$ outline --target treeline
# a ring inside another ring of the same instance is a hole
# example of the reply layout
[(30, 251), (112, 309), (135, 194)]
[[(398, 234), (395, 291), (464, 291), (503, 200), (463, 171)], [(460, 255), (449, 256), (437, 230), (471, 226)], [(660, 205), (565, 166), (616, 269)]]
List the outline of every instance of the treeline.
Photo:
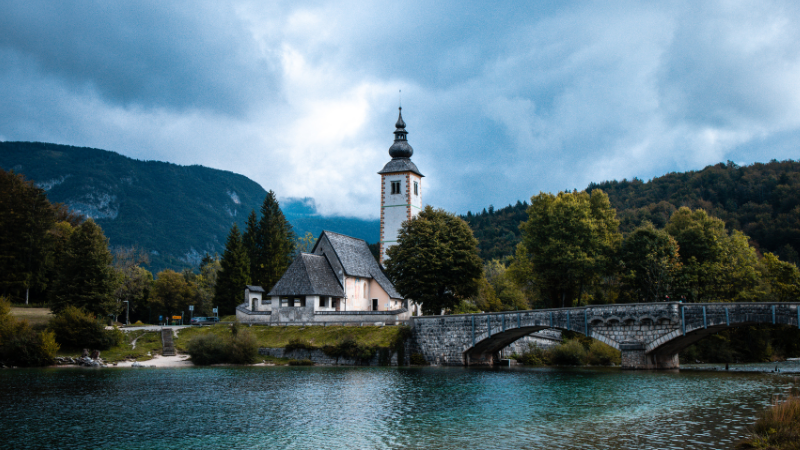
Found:
[[(45, 191), (20, 174), (0, 170), (0, 295), (16, 303), (32, 303), (50, 306), (56, 315), (69, 307), (76, 307), (103, 322), (116, 321), (129, 312), (131, 322), (140, 321), (154, 323), (175, 315), (189, 316), (189, 306), (194, 305), (194, 316), (211, 315), (213, 306), (218, 305), (220, 315), (234, 314), (236, 306), (242, 302), (244, 285), (253, 282), (269, 289), (285, 271), (296, 248), (312, 246), (315, 239), (309, 235), (297, 240), (283, 215), (273, 192), (267, 194), (259, 216), (251, 212), (245, 234), (240, 236), (235, 225), (230, 234), (226, 251), (222, 258), (206, 254), (197, 268), (177, 272), (167, 269), (154, 275), (145, 268), (149, 254), (132, 247), (110, 248), (102, 229), (94, 221), (70, 213), (64, 205), (49, 203)], [(238, 241), (242, 251), (238, 255), (232, 241)]]
[[(607, 194), (620, 222), (620, 231), (624, 234), (630, 233), (645, 221), (652, 222), (656, 228), (663, 228), (673, 213), (683, 206), (693, 209), (702, 209), (712, 216), (722, 219), (728, 229), (741, 231), (751, 239), (751, 244), (760, 252), (772, 252), (785, 261), (800, 265), (800, 161), (772, 161), (766, 164), (758, 163), (747, 166), (738, 166), (730, 162), (707, 167), (703, 170), (668, 174), (646, 182), (636, 179), (589, 184), (587, 193), (599, 188)], [(491, 207), (478, 213), (469, 212), (464, 218), (470, 225), (479, 241), (480, 254), (484, 261), (511, 256), (521, 239), (519, 224), (526, 220), (527, 203), (519, 202), (497, 210)]]

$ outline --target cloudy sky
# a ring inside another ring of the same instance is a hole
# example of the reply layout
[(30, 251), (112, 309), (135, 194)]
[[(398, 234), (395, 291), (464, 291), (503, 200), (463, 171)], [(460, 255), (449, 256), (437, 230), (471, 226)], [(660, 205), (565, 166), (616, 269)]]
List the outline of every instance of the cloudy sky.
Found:
[(376, 173), (388, 161), (400, 91), (415, 162), (422, 172), (424, 202), (458, 213), (512, 203), (543, 191), (586, 188), (588, 182), (637, 177), (645, 180), (673, 171), (693, 170), (729, 159), (740, 164), (800, 158), (800, 2), (792, 1), (533, 2), (395, 1), (382, 3), (359, 1), (132, 1), (128, 2), (5, 0), (0, 15), (0, 140), (40, 141), (108, 149), (136, 158), (207, 166), (242, 173), (283, 197), (314, 197), (322, 213), (375, 218), (379, 212), (379, 178)]

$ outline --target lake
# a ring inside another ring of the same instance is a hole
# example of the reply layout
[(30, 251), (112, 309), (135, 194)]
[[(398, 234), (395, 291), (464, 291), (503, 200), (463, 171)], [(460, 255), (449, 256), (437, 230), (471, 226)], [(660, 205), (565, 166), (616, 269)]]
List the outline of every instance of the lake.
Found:
[(732, 448), (774, 394), (787, 392), (795, 381), (792, 375), (693, 371), (671, 372), (644, 372), (609, 369), (512, 368), (504, 369), (426, 368), (262, 367), (216, 367), (171, 369), (33, 369), (0, 371), (0, 447), (18, 449), (66, 448), (73, 449), (552, 449), (693, 449)]

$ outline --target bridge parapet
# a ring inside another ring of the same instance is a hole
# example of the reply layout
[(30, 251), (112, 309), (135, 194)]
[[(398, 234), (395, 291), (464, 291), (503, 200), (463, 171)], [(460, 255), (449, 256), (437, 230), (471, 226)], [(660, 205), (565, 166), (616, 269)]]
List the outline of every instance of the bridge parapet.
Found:
[(582, 307), (463, 315), (414, 317), (412, 321), (418, 348), (431, 364), (453, 365), (492, 364), (499, 350), (523, 336), (548, 328), (573, 331), (587, 335), (622, 351), (623, 355), (623, 368), (661, 369), (678, 367), (677, 352), (705, 336), (729, 327), (748, 324), (774, 324), (797, 325), (800, 321), (800, 311), (797, 303), (734, 303), (684, 304), (676, 302), (663, 303), (596, 305)]

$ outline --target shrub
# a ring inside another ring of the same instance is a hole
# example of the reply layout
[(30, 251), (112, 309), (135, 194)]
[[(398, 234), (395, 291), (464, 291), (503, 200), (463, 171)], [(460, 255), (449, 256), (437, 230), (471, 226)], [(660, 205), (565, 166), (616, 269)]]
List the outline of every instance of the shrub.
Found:
[(258, 357), (258, 344), (255, 337), (248, 331), (240, 328), (236, 323), (231, 330), (231, 335), (226, 337), (211, 333), (194, 336), (187, 344), (187, 351), (191, 357), (192, 362), (197, 365), (204, 365), (228, 363), (235, 364), (254, 364)]
[(293, 366), (311, 366), (315, 364), (311, 361), (312, 360), (306, 359), (298, 360), (296, 359), (291, 359), (288, 361), (288, 365)]
[(592, 365), (602, 365), (606, 366), (611, 365), (619, 365), (621, 362), (621, 353), (612, 347), (599, 341), (595, 341), (590, 345), (587, 357), (587, 362)]
[[(231, 335), (228, 352), (228, 362), (235, 364), (251, 364), (255, 363), (258, 356), (258, 344), (255, 337), (248, 330), (237, 330), (236, 334)], [(235, 325), (233, 329), (237, 329)]]
[(191, 358), (192, 363), (196, 365), (206, 365), (223, 363), (227, 361), (229, 347), (224, 338), (215, 334), (204, 334), (193, 337), (187, 344), (187, 351)]
[(0, 361), (11, 365), (22, 366), (43, 366), (52, 364), (59, 347), (55, 340), (52, 332), (36, 332), (26, 320), (16, 320), (10, 313), (10, 304), (7, 299), (0, 297)]
[(522, 353), (523, 354), (516, 357), (517, 361), (525, 365), (535, 366), (540, 365), (544, 365), (549, 363), (549, 356), (546, 350), (533, 343), (530, 343), (527, 350)]
[(288, 344), (285, 347), (285, 351), (288, 352), (300, 349), (311, 350), (315, 348), (309, 343), (301, 340), (297, 338), (293, 338), (295, 339), (290, 340)]
[(561, 365), (584, 365), (587, 358), (587, 352), (586, 350), (579, 340), (573, 339), (571, 340), (567, 340), (563, 343), (553, 348), (549, 351), (550, 361), (552, 364)]
[(758, 449), (795, 450), (800, 449), (800, 397), (792, 394), (786, 401), (773, 403), (771, 407), (765, 411), (757, 421), (753, 429), (753, 434), (751, 438), (738, 444), (737, 448), (744, 449)]
[(422, 354), (418, 353), (412, 353), (410, 357), (410, 364), (413, 365), (428, 365), (427, 361)]
[(132, 326), (144, 326), (144, 324), (141, 320), (138, 320), (134, 323), (130, 325)]
[(72, 349), (78, 349), (85, 348), (101, 350), (106, 350), (120, 344), (124, 338), (124, 334), (116, 328), (112, 330), (106, 330), (103, 324), (96, 320), (94, 316), (81, 309), (71, 306), (67, 306), (56, 316), (50, 320), (48, 328), (54, 332), (56, 341), (64, 347)]
[(376, 347), (372, 346), (358, 344), (358, 342), (351, 336), (349, 336), (334, 345), (325, 345), (322, 350), (325, 354), (332, 357), (340, 357), (365, 361), (372, 359), (377, 351)]

